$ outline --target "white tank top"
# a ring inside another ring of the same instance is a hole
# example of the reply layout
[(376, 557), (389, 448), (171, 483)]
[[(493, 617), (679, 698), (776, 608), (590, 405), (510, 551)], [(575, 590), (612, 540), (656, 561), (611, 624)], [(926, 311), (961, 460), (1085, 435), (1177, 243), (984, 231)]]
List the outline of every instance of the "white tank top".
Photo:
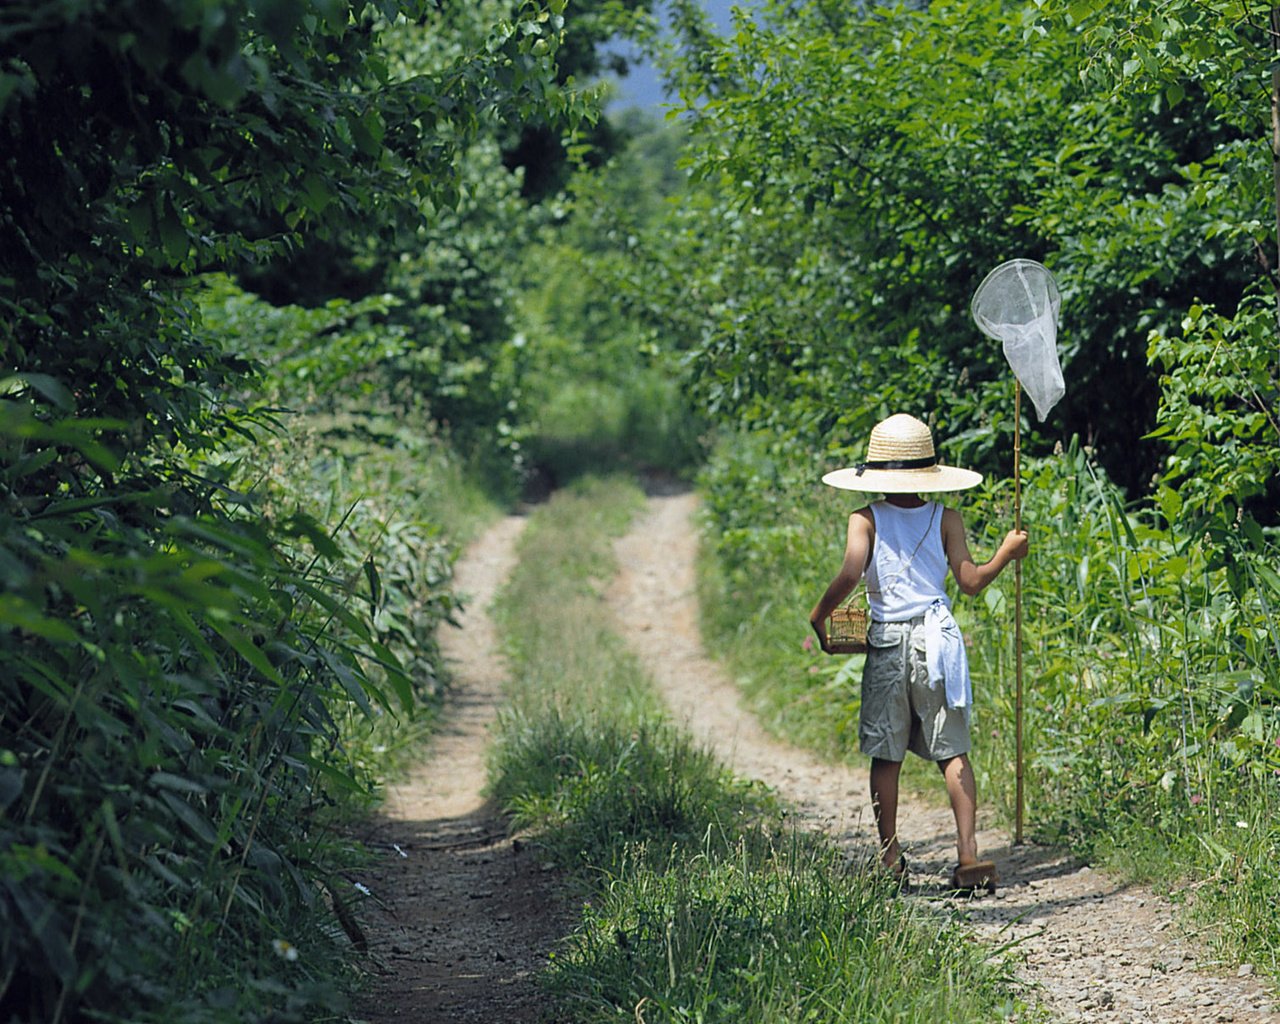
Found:
[(871, 619), (883, 622), (907, 621), (921, 615), (938, 599), (949, 605), (944, 587), (948, 566), (941, 538), (942, 505), (931, 501), (918, 508), (902, 508), (881, 500), (870, 506), (875, 524), (875, 535), (871, 560), (866, 572), (866, 585)]

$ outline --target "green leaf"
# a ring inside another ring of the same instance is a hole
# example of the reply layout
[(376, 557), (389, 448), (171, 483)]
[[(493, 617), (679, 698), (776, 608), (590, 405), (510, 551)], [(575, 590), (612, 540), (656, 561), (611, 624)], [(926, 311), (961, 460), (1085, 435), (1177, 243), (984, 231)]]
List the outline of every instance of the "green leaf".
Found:
[(308, 209), (317, 214), (322, 214), (336, 198), (332, 185), (329, 180), (320, 174), (312, 172), (305, 175), (302, 181), (302, 193), (303, 201)]
[(371, 110), (362, 116), (350, 119), (349, 124), (353, 140), (359, 150), (367, 156), (376, 157), (382, 154), (382, 145), (386, 130), (382, 120), (375, 111)]
[(320, 774), (329, 781), (335, 784), (343, 791), (354, 794), (366, 795), (368, 791), (352, 773), (342, 770), (327, 762), (311, 755), (305, 755), (302, 760), (312, 769)]
[(1183, 504), (1181, 496), (1170, 487), (1162, 485), (1157, 491), (1157, 500), (1163, 516), (1168, 523), (1173, 524), (1177, 522)]
[(368, 639), (370, 635), (370, 626), (351, 612), (344, 599), (302, 579), (294, 579), (291, 584), (333, 615), (357, 637), (361, 639)]
[(35, 938), (48, 966), (63, 984), (70, 984), (77, 973), (77, 965), (69, 939), (69, 931), (65, 918), (56, 905), (49, 900), (40, 890), (20, 882), (5, 880), (0, 882), (16, 907), (30, 934)]
[(387, 677), (392, 686), (403, 709), (409, 712), (414, 707), (414, 700), (411, 681), (394, 653), (384, 645), (373, 641), (370, 646), (378, 661), (387, 671)]
[(161, 771), (154, 771), (148, 777), (148, 783), (153, 786), (172, 791), (196, 794), (202, 795), (208, 793), (208, 787), (195, 780)]
[(46, 615), (28, 600), (12, 593), (0, 594), (0, 627), (20, 630), (33, 636), (38, 636), (51, 641), (73, 644), (79, 642), (81, 636), (64, 621)]
[(74, 397), (64, 384), (50, 375), (39, 373), (19, 373), (0, 379), (0, 395), (9, 395), (25, 387), (37, 391), (62, 411), (72, 411), (75, 406)]
[(369, 598), (371, 614), (376, 614), (382, 603), (382, 595), (380, 579), (372, 555), (364, 561), (363, 565), (369, 588)]
[(179, 264), (187, 257), (189, 249), (189, 240), (186, 229), (174, 205), (172, 196), (166, 193), (162, 198), (158, 226), (161, 243), (168, 262), (175, 266)]
[(1280, 573), (1278, 573), (1268, 565), (1261, 562), (1255, 563), (1255, 569), (1260, 579), (1272, 594), (1280, 598)]
[(305, 537), (322, 557), (340, 561), (343, 556), (342, 550), (333, 539), (328, 529), (311, 515), (301, 512), (295, 512), (284, 520), (283, 525), (284, 531), (288, 536)]
[(281, 686), (286, 685), (284, 680), (266, 658), (262, 650), (254, 644), (249, 636), (231, 624), (219, 620), (215, 617), (209, 617), (207, 621), (212, 629), (221, 637), (247, 662), (267, 679)]
[(217, 832), (205, 817), (186, 801), (174, 793), (161, 790), (158, 797), (178, 820), (182, 822), (193, 834), (210, 847), (216, 847), (219, 843)]

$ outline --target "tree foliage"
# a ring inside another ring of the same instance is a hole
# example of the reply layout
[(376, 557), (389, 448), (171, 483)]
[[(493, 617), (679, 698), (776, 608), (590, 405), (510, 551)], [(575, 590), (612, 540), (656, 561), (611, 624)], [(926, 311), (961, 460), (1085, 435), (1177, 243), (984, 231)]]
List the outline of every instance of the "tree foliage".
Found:
[[(257, 394), (301, 394), (264, 381), (291, 368), (283, 342), (322, 335), (335, 364), (357, 383), (373, 364), (406, 353), (405, 332), (376, 323), (393, 302), (375, 298), (318, 324), (296, 309), (276, 317), (277, 349), (237, 335), (271, 321), (265, 310), (227, 299), (215, 309), (195, 275), (263, 262), (295, 249), (304, 236), (342, 240), (353, 231), (403, 237), (467, 204), (468, 154), (510, 122), (533, 116), (575, 123), (584, 101), (555, 82), (554, 55), (563, 29), (563, 0), (537, 5), (176, 0), (44, 2), (8, 7), (0, 17), (0, 475), (0, 826), (4, 854), (0, 885), (0, 1001), (5, 1019), (288, 1019), (333, 999), (334, 977), (323, 957), (342, 935), (326, 907), (343, 916), (349, 888), (334, 872), (341, 859), (324, 814), (337, 793), (366, 791), (369, 783), (344, 745), (338, 722), (346, 708), (405, 715), (433, 684), (432, 630), (448, 609), (448, 558), (415, 504), (371, 509), (342, 484), (279, 480), (265, 451), (282, 427)], [(315, 465), (341, 463), (332, 448)]]
[(1160, 467), (1160, 449), (1144, 438), (1154, 419), (1160, 391), (1146, 361), (1148, 332), (1175, 329), (1195, 296), (1231, 315), (1245, 295), (1268, 286), (1254, 250), (1267, 236), (1269, 161), (1248, 124), (1212, 115), (1204, 87), (1188, 83), (1181, 96), (1113, 90), (1084, 74), (1094, 56), (1092, 38), (1080, 26), (1035, 4), (975, 3), (838, 10), (827, 4), (769, 4), (756, 21), (741, 19), (730, 39), (699, 37), (676, 65), (692, 139), (687, 159), (699, 188), (640, 252), (649, 262), (632, 289), (636, 310), (686, 345), (701, 397), (736, 423), (769, 429), (840, 458), (882, 413), (903, 407), (931, 417), (956, 447), (948, 453), (996, 469), (1007, 460), (1010, 382), (1000, 351), (982, 339), (968, 317), (968, 300), (984, 274), (1004, 258), (1041, 258), (1056, 273), (1064, 293), (1061, 338), (1069, 393), (1042, 432), (1085, 437), (1120, 481), (1138, 493)]
[(1229, 136), (1186, 168), (1184, 185), (1175, 195), (1203, 215), (1205, 242), (1237, 250), (1237, 260), (1254, 264), (1249, 288), (1240, 303), (1224, 302), (1196, 278), (1188, 294), (1194, 299), (1178, 322), (1156, 324), (1149, 337), (1149, 362), (1159, 373), (1160, 400), (1153, 435), (1169, 446), (1163, 481), (1183, 494), (1178, 513), (1192, 532), (1207, 529), (1219, 537), (1219, 559), (1229, 566), (1237, 590), (1246, 589), (1244, 571), (1225, 542), (1246, 518), (1275, 525), (1280, 496), (1271, 468), (1280, 430), (1274, 410), (1280, 397), (1280, 334), (1280, 79), (1274, 57), (1280, 49), (1280, 9), (1267, 3), (1178, 3), (1153, 5), (1135, 2), (1116, 5), (1084, 3), (1045, 5), (1058, 16), (1077, 22), (1087, 46), (1087, 59), (1080, 74), (1109, 96), (1136, 92), (1151, 102), (1177, 108), (1193, 107), (1201, 118), (1226, 127)]

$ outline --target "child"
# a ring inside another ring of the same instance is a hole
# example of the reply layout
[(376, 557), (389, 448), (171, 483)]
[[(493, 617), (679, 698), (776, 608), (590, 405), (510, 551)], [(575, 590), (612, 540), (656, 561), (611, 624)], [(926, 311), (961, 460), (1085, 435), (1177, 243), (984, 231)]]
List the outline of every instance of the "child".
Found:
[(994, 889), (997, 874), (993, 862), (979, 860), (976, 841), (976, 786), (968, 757), (971, 687), (963, 639), (952, 615), (943, 584), (949, 566), (964, 594), (976, 595), (1012, 560), (1024, 558), (1029, 544), (1025, 531), (1009, 531), (991, 561), (978, 565), (971, 558), (960, 513), (922, 499), (918, 494), (965, 490), (983, 479), (977, 472), (939, 464), (928, 425), (901, 413), (876, 424), (871, 433), (866, 463), (824, 475), (823, 482), (841, 489), (882, 493), (887, 497), (851, 514), (843, 566), (809, 615), (823, 649), (827, 652), (826, 620), (865, 575), (870, 616), (859, 729), (861, 750), (871, 756), (870, 789), (880, 842), (881, 864), (904, 882), (907, 870), (896, 833), (899, 772), (907, 750), (936, 763), (943, 774), (956, 823), (958, 862), (950, 880), (955, 890)]

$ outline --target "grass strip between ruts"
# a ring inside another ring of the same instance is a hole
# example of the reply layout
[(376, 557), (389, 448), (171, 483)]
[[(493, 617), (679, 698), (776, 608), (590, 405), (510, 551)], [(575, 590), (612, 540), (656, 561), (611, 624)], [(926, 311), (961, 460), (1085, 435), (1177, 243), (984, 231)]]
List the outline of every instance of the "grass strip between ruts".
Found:
[(625, 1019), (657, 1021), (989, 1021), (1027, 1010), (1015, 998), (1004, 958), (977, 944), (942, 914), (893, 896), (885, 884), (857, 869), (823, 837), (797, 831), (761, 787), (734, 779), (705, 751), (670, 723), (639, 661), (618, 637), (600, 594), (614, 571), (611, 545), (642, 501), (634, 484), (614, 479), (584, 481), (537, 511), (522, 541), (520, 564), (498, 602), (497, 614), (512, 668), (510, 703), (502, 716), (491, 771), (492, 792), (543, 845), (548, 857), (567, 869), (583, 900), (581, 920), (544, 976), (564, 1018), (585, 1022)]

